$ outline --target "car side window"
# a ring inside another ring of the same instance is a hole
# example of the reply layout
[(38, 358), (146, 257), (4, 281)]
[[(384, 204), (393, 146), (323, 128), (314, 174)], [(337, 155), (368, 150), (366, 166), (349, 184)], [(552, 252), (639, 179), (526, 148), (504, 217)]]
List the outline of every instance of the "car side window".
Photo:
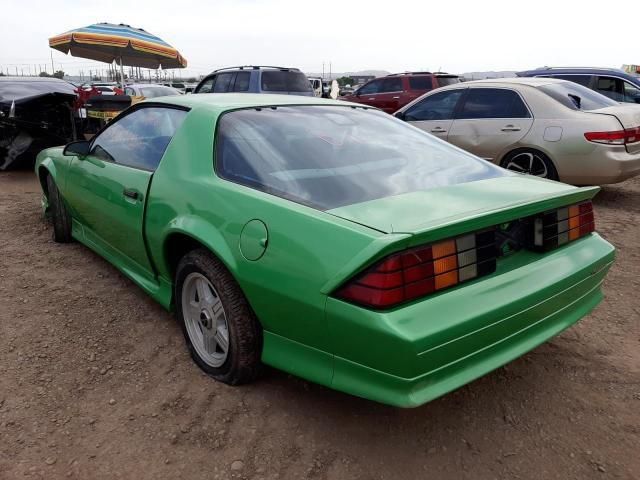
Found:
[(570, 81), (584, 86), (589, 88), (591, 81), (592, 76), (588, 75), (573, 75), (565, 74), (567, 75), (560, 74), (552, 75), (552, 79), (553, 78)]
[(427, 76), (416, 76), (412, 77), (409, 77), (409, 85), (411, 90), (415, 90), (426, 91), (432, 90), (432, 81), (431, 77)]
[(232, 81), (236, 73), (222, 73), (218, 74), (213, 88), (213, 93), (225, 93), (229, 91), (232, 84)]
[(453, 119), (455, 108), (464, 91), (462, 88), (455, 90), (451, 90), (435, 93), (414, 105), (405, 112), (405, 119), (408, 121), (420, 121), (443, 120)]
[(379, 91), (380, 93), (384, 93), (399, 92), (403, 90), (402, 79), (397, 77), (392, 77), (390, 78), (385, 78), (382, 83), (381, 89)]
[(249, 90), (250, 76), (251, 76), (250, 72), (238, 72), (236, 76), (234, 85), (233, 90), (235, 92), (245, 92)]
[(601, 77), (597, 77), (596, 90), (600, 93), (610, 98), (615, 101), (620, 102), (624, 101), (623, 81), (617, 78), (604, 76), (599, 76)]
[(625, 81), (624, 84), (624, 101), (631, 103), (640, 103), (640, 88), (630, 83)]
[(200, 86), (195, 93), (211, 93), (212, 91), (215, 80), (215, 76), (212, 76), (204, 81)]
[(134, 90), (132, 88), (128, 87), (126, 87), (124, 91), (124, 94), (130, 96), (134, 96), (136, 95)]
[(188, 113), (181, 109), (162, 107), (146, 107), (137, 110), (113, 122), (95, 138), (92, 144), (90, 154), (102, 160), (140, 169), (155, 171), (170, 141)]
[(469, 88), (464, 104), (459, 114), (456, 118), (463, 119), (473, 119), (530, 118), (531, 116), (526, 106), (519, 95), (515, 91), (507, 89), (485, 88)]
[(381, 91), (382, 81), (383, 80), (374, 80), (364, 85), (359, 89), (358, 93), (366, 95), (373, 94), (377, 93)]

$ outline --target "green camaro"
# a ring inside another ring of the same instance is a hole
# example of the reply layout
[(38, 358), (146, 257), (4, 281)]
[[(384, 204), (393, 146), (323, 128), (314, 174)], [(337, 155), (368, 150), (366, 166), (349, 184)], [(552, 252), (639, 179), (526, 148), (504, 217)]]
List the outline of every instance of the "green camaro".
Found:
[(614, 248), (595, 232), (591, 200), (598, 188), (582, 188), (511, 173), (469, 154), (377, 110), (344, 102), (280, 95), (210, 94), (159, 98), (132, 106), (89, 142), (82, 141), (40, 152), (35, 168), (44, 192), (44, 206), (52, 218), (56, 242), (80, 241), (107, 259), (167, 309), (174, 309), (193, 359), (206, 373), (227, 384), (242, 384), (255, 378), (262, 362), (332, 388), (392, 405), (410, 407), (426, 403), (522, 355), (579, 320), (602, 300), (601, 284), (614, 258)]

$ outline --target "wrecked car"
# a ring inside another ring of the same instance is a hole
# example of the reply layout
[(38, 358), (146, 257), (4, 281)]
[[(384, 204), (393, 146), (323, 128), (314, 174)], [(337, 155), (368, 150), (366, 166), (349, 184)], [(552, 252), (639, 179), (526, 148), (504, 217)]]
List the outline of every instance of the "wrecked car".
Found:
[(67, 143), (76, 139), (76, 127), (74, 117), (74, 104), (76, 100), (75, 88), (71, 83), (55, 78), (27, 77), (0, 77), (0, 170), (21, 167), (29, 167), (34, 164), (37, 153), (44, 148)]

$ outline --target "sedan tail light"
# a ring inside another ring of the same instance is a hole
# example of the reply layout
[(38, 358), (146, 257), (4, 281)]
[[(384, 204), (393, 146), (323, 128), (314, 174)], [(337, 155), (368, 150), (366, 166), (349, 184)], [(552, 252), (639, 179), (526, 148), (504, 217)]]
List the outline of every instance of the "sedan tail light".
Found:
[(602, 132), (588, 132), (584, 134), (585, 138), (590, 142), (615, 145), (622, 145), (634, 143), (640, 141), (640, 127), (633, 128), (616, 131)]
[(577, 239), (595, 230), (595, 224), (592, 203), (590, 200), (582, 203), (565, 207), (539, 215), (534, 218), (533, 240), (534, 249), (547, 251)]
[(442, 241), (431, 245), (414, 248), (388, 256), (338, 289), (336, 296), (347, 301), (372, 308), (387, 309), (429, 294), (494, 272), (496, 267), (495, 229), (490, 229)]

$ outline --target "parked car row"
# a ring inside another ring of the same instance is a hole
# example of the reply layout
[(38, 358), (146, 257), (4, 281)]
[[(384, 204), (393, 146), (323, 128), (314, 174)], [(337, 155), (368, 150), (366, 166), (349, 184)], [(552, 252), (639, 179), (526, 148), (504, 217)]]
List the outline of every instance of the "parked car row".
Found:
[(426, 94), (396, 112), (395, 116), (413, 125), (476, 155), (510, 170), (579, 185), (616, 183), (640, 173), (640, 106), (620, 104), (579, 84), (552, 78), (515, 78), (511, 79), (473, 81), (449, 86)]

